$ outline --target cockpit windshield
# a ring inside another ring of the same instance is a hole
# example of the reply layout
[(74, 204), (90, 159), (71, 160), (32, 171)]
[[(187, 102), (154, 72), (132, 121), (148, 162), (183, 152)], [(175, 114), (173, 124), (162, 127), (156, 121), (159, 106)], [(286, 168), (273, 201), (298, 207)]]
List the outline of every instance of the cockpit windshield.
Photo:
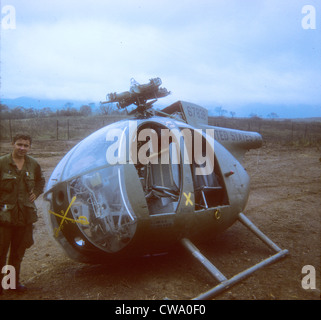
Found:
[(116, 252), (128, 244), (135, 232), (136, 228), (136, 220), (128, 200), (123, 183), (122, 166), (110, 166), (90, 173), (86, 173), (71, 180), (68, 184), (68, 192), (70, 199), (75, 199), (71, 209), (72, 214), (75, 221), (85, 220), (89, 223), (80, 223), (79, 227), (85, 238), (84, 241), (88, 240), (96, 246), (105, 251), (110, 252)]

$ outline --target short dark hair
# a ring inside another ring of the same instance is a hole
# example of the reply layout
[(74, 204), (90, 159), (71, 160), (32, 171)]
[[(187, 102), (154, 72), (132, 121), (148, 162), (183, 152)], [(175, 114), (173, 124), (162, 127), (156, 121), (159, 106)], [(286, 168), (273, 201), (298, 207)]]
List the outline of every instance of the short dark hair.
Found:
[(16, 134), (13, 138), (13, 145), (17, 140), (21, 139), (25, 140), (29, 140), (30, 141), (30, 145), (32, 144), (32, 140), (31, 136), (27, 134), (23, 134), (19, 133), (20, 134)]

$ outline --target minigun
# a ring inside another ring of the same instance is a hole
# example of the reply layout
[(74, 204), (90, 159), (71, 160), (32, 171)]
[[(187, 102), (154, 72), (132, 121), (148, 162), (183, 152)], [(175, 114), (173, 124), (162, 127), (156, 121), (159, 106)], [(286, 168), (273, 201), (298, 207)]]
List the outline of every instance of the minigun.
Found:
[[(132, 104), (134, 104), (138, 107), (130, 113), (140, 113), (144, 114), (147, 109), (151, 108), (153, 103), (159, 98), (165, 97), (171, 93), (165, 88), (159, 88), (162, 83), (161, 78), (156, 78), (150, 79), (149, 83), (145, 84), (140, 84), (132, 78), (131, 83), (130, 90), (120, 93), (115, 93), (117, 92), (107, 94), (107, 101), (101, 103), (103, 104), (116, 102), (119, 109), (125, 108)], [(153, 99), (155, 99), (149, 102), (146, 101)]]

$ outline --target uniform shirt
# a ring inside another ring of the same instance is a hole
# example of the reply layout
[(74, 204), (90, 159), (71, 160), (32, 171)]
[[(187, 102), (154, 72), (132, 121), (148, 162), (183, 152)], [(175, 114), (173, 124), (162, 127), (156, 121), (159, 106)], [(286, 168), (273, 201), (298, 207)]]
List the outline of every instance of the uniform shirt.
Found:
[(8, 154), (1, 157), (0, 158), (0, 224), (6, 224), (18, 226), (26, 225), (34, 222), (37, 220), (36, 207), (34, 202), (30, 202), (29, 199), (30, 193), (33, 192), (38, 197), (43, 192), (45, 181), (40, 166), (36, 160), (26, 154), (25, 161), (22, 169), (19, 171), (10, 154)]

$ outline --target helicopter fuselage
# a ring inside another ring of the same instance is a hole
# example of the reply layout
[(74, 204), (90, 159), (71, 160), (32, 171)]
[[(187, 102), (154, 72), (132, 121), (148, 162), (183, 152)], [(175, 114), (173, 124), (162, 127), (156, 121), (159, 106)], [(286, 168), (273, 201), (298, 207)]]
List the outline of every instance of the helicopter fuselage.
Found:
[(233, 224), (246, 205), (249, 193), (249, 176), (241, 164), (244, 153), (247, 149), (261, 147), (262, 137), (256, 133), (209, 126), (203, 123), (196, 127), (175, 119), (160, 116), (143, 119), (124, 120), (107, 126), (90, 135), (70, 150), (60, 162), (50, 177), (44, 197), (47, 202), (46, 215), (55, 238), (72, 258), (81, 261), (101, 261), (167, 251), (184, 237), (196, 242), (211, 238)]

